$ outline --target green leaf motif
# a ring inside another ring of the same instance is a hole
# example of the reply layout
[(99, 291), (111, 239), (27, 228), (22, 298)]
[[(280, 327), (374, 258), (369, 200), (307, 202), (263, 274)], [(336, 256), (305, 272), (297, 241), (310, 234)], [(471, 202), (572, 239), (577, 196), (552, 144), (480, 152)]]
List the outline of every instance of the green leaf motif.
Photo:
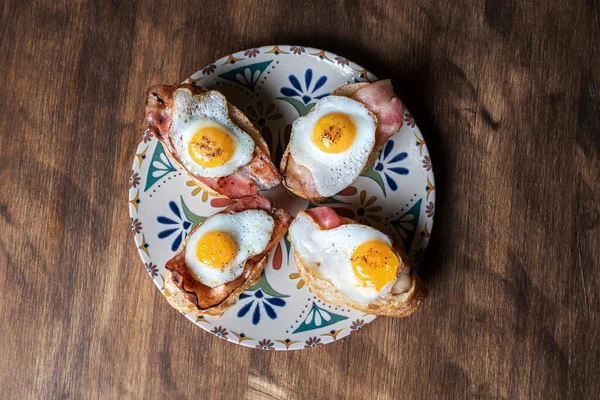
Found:
[(261, 289), (265, 293), (273, 297), (283, 298), (289, 297), (289, 295), (282, 294), (273, 289), (269, 283), (267, 279), (264, 271), (263, 270), (260, 280), (256, 283), (248, 288), (246, 291), (255, 291)]
[(243, 66), (233, 69), (225, 73), (218, 75), (219, 77), (241, 85), (247, 88), (252, 92), (253, 92), (257, 82), (262, 74), (267, 68), (271, 64), (272, 60), (266, 61)]
[(376, 182), (380, 187), (382, 189), (384, 196), (386, 196), (386, 192), (385, 185), (381, 176), (378, 172), (373, 169), (373, 165), (371, 165), (371, 166), (361, 174), (361, 176), (369, 178)]
[(184, 213), (187, 219), (191, 222), (192, 222), (192, 226), (191, 229), (195, 228), (198, 224), (204, 221), (208, 217), (200, 216), (192, 212), (185, 203), (185, 202), (182, 196), (180, 196), (181, 204)]
[(347, 319), (348, 317), (341, 315), (336, 314), (319, 307), (313, 301), (312, 307), (304, 321), (301, 324), (293, 333), (296, 333), (308, 331), (328, 326), (336, 323), (343, 320)]
[(407, 212), (395, 220), (391, 221), (391, 223), (401, 237), (406, 251), (409, 252), (415, 235), (419, 220), (420, 212), (420, 208), (422, 203), (422, 199), (419, 199)]
[(146, 191), (162, 178), (172, 172), (176, 172), (177, 170), (172, 164), (165, 152), (162, 143), (158, 142), (154, 151), (150, 164), (147, 177), (144, 191)]
[(308, 112), (312, 109), (315, 104), (316, 103), (310, 103), (306, 105), (305, 105), (300, 101), (292, 97), (277, 97), (276, 99), (282, 100), (285, 101), (294, 107), (300, 116), (304, 116), (308, 114)]
[(288, 235), (284, 235), (284, 241), (287, 252), (287, 260), (289, 264), (289, 260), (291, 252), (291, 243), (288, 238)]

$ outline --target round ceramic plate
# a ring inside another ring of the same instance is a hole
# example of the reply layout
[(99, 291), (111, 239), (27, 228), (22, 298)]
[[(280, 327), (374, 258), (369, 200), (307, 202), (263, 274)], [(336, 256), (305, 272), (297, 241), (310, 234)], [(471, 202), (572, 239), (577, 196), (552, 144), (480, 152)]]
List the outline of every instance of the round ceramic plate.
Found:
[[(377, 80), (373, 75), (357, 64), (329, 52), (307, 47), (280, 45), (251, 49), (226, 56), (208, 65), (188, 78), (186, 82), (221, 91), (258, 126), (270, 147), (274, 161), (277, 166), (288, 141), (292, 122), (297, 118), (306, 114), (317, 101), (344, 84)], [(311, 293), (298, 274), (288, 241), (284, 238), (271, 253), (260, 281), (242, 294), (237, 304), (226, 311), (222, 317), (187, 317), (201, 328), (219, 337), (244, 346), (268, 350), (293, 350), (314, 347), (333, 342), (361, 329), (376, 317), (361, 312), (328, 304)], [(432, 228), (436, 197), (432, 165), (424, 139), (410, 113), (405, 110), (404, 123), (400, 131), (388, 140), (378, 160), (349, 187), (326, 203), (340, 214), (380, 229), (404, 245), (413, 261), (418, 264), (427, 245)], [(196, 225), (233, 202), (227, 199), (214, 198), (202, 191), (186, 173), (171, 162), (162, 146), (149, 132), (145, 132), (135, 154), (130, 178), (129, 205), (132, 232), (140, 255), (147, 271), (161, 292), (164, 282), (164, 265), (175, 253), (187, 234)], [(290, 195), (281, 185), (263, 194), (293, 214), (308, 207), (308, 202)]]

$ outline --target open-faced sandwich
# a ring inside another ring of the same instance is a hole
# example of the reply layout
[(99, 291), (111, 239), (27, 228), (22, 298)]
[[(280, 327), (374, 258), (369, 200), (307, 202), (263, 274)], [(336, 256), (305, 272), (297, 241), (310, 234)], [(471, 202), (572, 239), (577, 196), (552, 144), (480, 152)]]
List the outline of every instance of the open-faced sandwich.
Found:
[(258, 131), (241, 111), (228, 102), (220, 92), (199, 87), (190, 84), (174, 85), (161, 85), (153, 86), (148, 90), (145, 113), (150, 130), (163, 144), (168, 153), (175, 162), (183, 168), (210, 194), (236, 199), (257, 194), (261, 190), (270, 189), (280, 183), (281, 177), (277, 169), (272, 163), (268, 146)]
[(346, 85), (337, 89), (329, 96), (320, 99), (307, 115), (299, 118), (293, 123), (290, 141), (283, 156), (280, 168), (285, 186), (295, 194), (310, 201), (318, 203), (336, 194), (348, 186), (366, 169), (375, 161), (388, 138), (400, 130), (403, 122), (403, 104), (395, 94), (390, 80), (383, 80), (372, 83), (359, 83)]
[(264, 267), (268, 253), (281, 239), (292, 221), (292, 217), (285, 210), (277, 209), (264, 196), (245, 197), (226, 209), (208, 218), (190, 232), (173, 258), (166, 263), (164, 294), (171, 305), (182, 312), (198, 315), (220, 315), (227, 309), (236, 303), (241, 293), (258, 280)]
[(375, 229), (341, 217), (330, 207), (318, 207), (299, 213), (289, 229), (289, 236), (298, 270), (311, 291), (324, 301), (343, 307), (349, 307), (371, 314), (398, 317), (408, 316), (421, 305), (428, 293), (420, 279), (410, 265), (406, 253), (394, 245), (388, 236)]

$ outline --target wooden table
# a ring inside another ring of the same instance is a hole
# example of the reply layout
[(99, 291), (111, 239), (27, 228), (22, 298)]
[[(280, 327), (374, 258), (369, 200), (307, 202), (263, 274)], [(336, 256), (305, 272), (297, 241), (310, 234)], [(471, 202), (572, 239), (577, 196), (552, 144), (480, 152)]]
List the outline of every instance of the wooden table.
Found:
[[(174, 2), (170, 0), (97, 2), (4, 0), (0, 6), (0, 230), (0, 281), (3, 291), (0, 307), (0, 398), (171, 398), (278, 399), (357, 398), (361, 399), (438, 398), (598, 398), (600, 390), (600, 103), (600, 21), (598, 1), (472, 1), (459, 6), (450, 1), (304, 2), (251, 1)], [(170, 307), (147, 277), (131, 238), (126, 194), (131, 163), (143, 126), (144, 91), (150, 84), (180, 81), (206, 63), (237, 50), (274, 43), (295, 43), (328, 49), (363, 65), (381, 77), (390, 77), (425, 134), (435, 166), (437, 187), (436, 225), (421, 274), (431, 293), (424, 307), (407, 319), (380, 318), (358, 335), (310, 352), (260, 352), (221, 341), (194, 326)]]

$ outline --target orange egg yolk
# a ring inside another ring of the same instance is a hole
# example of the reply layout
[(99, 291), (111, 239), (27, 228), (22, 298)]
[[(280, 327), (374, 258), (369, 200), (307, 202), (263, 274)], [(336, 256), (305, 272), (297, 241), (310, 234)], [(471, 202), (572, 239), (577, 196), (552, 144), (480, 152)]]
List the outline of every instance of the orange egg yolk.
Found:
[(378, 240), (366, 242), (358, 246), (354, 251), (351, 258), (351, 265), (356, 277), (362, 282), (363, 286), (372, 287), (379, 291), (387, 284), (391, 282), (396, 275), (398, 269), (399, 263), (398, 257), (393, 250), (387, 243)]
[(192, 139), (188, 145), (188, 152), (193, 161), (199, 165), (206, 168), (212, 168), (224, 165), (228, 161), (232, 158), (235, 150), (235, 143), (230, 132), (219, 127), (211, 126), (201, 128), (193, 135)]
[(196, 249), (196, 257), (201, 263), (210, 267), (223, 270), (225, 266), (229, 264), (235, 257), (238, 251), (237, 245), (235, 240), (230, 234), (220, 231), (211, 231), (207, 233), (198, 241)]
[(348, 115), (341, 113), (331, 113), (323, 116), (318, 120), (313, 129), (313, 134), (312, 139), (314, 144), (322, 151), (328, 153), (339, 153), (348, 150), (354, 141), (356, 134), (356, 128), (352, 120)]

